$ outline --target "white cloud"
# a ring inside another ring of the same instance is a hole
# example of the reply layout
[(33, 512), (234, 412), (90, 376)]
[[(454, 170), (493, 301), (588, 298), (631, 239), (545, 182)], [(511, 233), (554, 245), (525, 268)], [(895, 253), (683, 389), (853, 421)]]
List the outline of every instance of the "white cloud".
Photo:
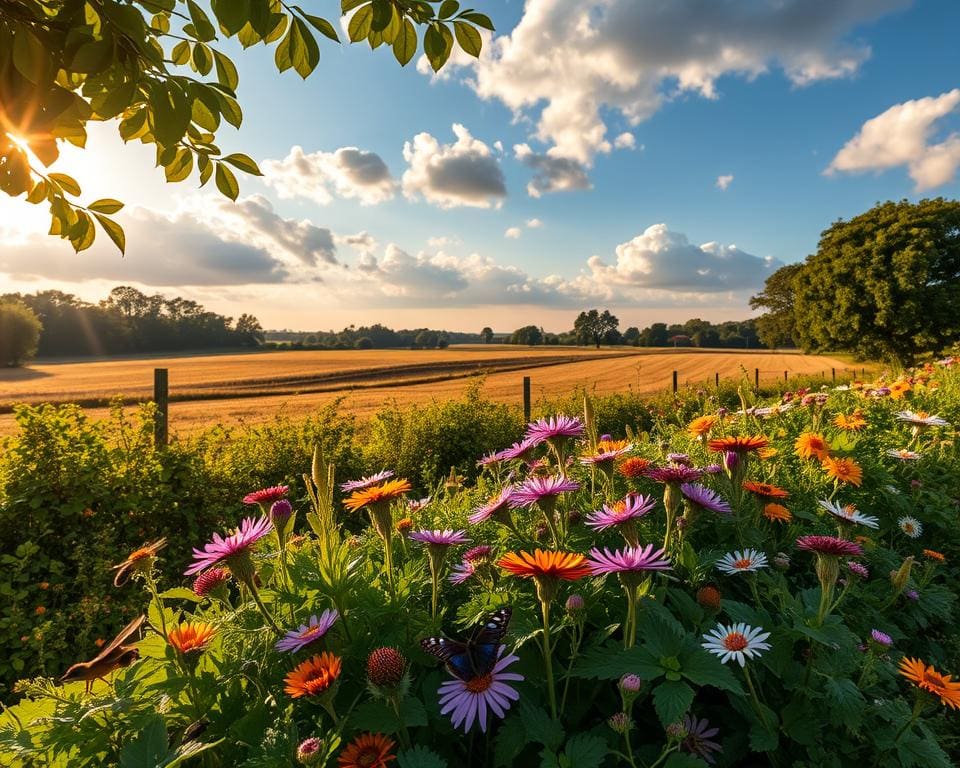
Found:
[(826, 173), (878, 171), (905, 165), (917, 191), (934, 188), (951, 182), (960, 166), (960, 134), (953, 133), (938, 142), (934, 136), (937, 123), (960, 107), (960, 88), (935, 96), (908, 101), (894, 106), (864, 123), (859, 132), (843, 146), (826, 169)]
[(538, 218), (532, 218), (525, 221), (525, 227), (532, 229), (539, 228), (543, 228), (543, 222)]
[(486, 143), (473, 137), (464, 125), (454, 124), (452, 128), (457, 140), (452, 144), (443, 145), (429, 132), (418, 133), (411, 142), (405, 142), (403, 156), (410, 166), (401, 179), (404, 193), (410, 200), (421, 196), (428, 202), (443, 208), (466, 206), (484, 208), (499, 207), (507, 193), (503, 173), (498, 160)]
[[(835, 0), (831, 3), (797, 0), (673, 0), (669, 3), (639, 2), (635, 0), (528, 0), (518, 25), (507, 35), (496, 36), (484, 49), (479, 60), (462, 62), (471, 71), (466, 82), (483, 98), (500, 100), (520, 118), (531, 118), (536, 125), (532, 137), (549, 146), (544, 155), (589, 166), (597, 154), (629, 141), (623, 134), (610, 141), (606, 120), (619, 114), (635, 125), (653, 115), (665, 101), (687, 93), (717, 99), (717, 81), (732, 74), (752, 79), (777, 67), (796, 85), (853, 75), (870, 54), (868, 46), (849, 40), (852, 30), (890, 11), (907, 6), (911, 0)], [(539, 192), (571, 187), (539, 183), (533, 186)], [(455, 60), (446, 73), (451, 75), (461, 62)]]
[(527, 185), (527, 192), (531, 197), (538, 198), (545, 193), (562, 191), (583, 190), (592, 188), (587, 171), (587, 166), (573, 159), (534, 152), (525, 142), (514, 146), (515, 157), (526, 166), (534, 171), (534, 175)]
[(734, 174), (727, 174), (725, 175), (721, 175), (717, 177), (715, 184), (716, 187), (723, 191), (726, 191), (734, 179)]
[(266, 183), (275, 189), (281, 198), (305, 197), (321, 205), (329, 204), (334, 196), (357, 200), (363, 205), (373, 205), (390, 199), (394, 196), (397, 185), (384, 161), (375, 153), (352, 147), (344, 147), (332, 152), (305, 153), (300, 146), (293, 146), (283, 160), (265, 160), (260, 165)]
[(622, 132), (614, 139), (614, 147), (618, 149), (634, 149), (636, 146), (635, 136), (629, 132)]
[(504, 233), (504, 237), (511, 239), (519, 239), (522, 234), (522, 228), (515, 226), (513, 226), (506, 229)]
[(360, 232), (350, 235), (336, 236), (336, 242), (342, 244), (348, 245), (362, 253), (375, 251), (378, 246), (378, 242), (374, 236), (364, 230)]
[(445, 235), (443, 236), (436, 236), (428, 238), (427, 243), (430, 247), (440, 249), (447, 246), (458, 245), (463, 241), (458, 237)]

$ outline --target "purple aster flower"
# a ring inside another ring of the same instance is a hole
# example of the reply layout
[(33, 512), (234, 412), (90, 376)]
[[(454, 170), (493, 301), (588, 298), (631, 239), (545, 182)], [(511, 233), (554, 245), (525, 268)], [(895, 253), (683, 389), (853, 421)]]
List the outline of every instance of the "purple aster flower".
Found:
[(477, 466), (484, 467), (494, 465), (504, 460), (504, 451), (493, 451), (481, 457), (477, 462)]
[(488, 560), (491, 558), (493, 551), (493, 547), (489, 545), (479, 545), (468, 550), (464, 554), (464, 560), (468, 561), (472, 563)]
[(511, 460), (518, 459), (526, 461), (538, 444), (530, 439), (524, 439), (519, 442), (514, 443), (510, 447), (498, 452), (502, 460)]
[(662, 548), (654, 550), (654, 544), (649, 544), (645, 547), (639, 546), (635, 548), (629, 547), (613, 552), (606, 548), (602, 551), (598, 548), (592, 548), (589, 553), (590, 558), (587, 563), (590, 568), (592, 575), (597, 576), (613, 573), (654, 571), (659, 570), (670, 570), (672, 567), (669, 559)]
[(698, 756), (710, 765), (716, 761), (712, 753), (724, 751), (718, 742), (712, 740), (719, 732), (718, 728), (711, 728), (709, 722), (706, 718), (698, 718), (689, 714), (684, 716), (683, 725), (686, 735), (681, 742), (680, 749)]
[(869, 569), (865, 566), (854, 561), (848, 561), (847, 566), (849, 571), (860, 578), (865, 580), (869, 578)]
[(468, 522), (472, 525), (476, 525), (492, 517), (496, 518), (499, 515), (506, 514), (509, 507), (514, 489), (513, 485), (507, 485), (502, 489), (498, 495), (492, 498), (485, 504), (474, 509), (471, 515), (468, 516)]
[(408, 538), (415, 541), (429, 545), (436, 546), (450, 546), (456, 544), (461, 544), (468, 543), (469, 539), (465, 535), (465, 531), (455, 531), (447, 529), (445, 530), (423, 530), (410, 533)]
[(587, 466), (592, 465), (600, 465), (613, 462), (618, 458), (628, 453), (633, 448), (632, 443), (624, 446), (613, 448), (602, 448), (594, 454), (580, 457), (579, 462), (583, 465)]
[(585, 518), (586, 524), (597, 531), (604, 530), (645, 516), (652, 510), (656, 502), (652, 497), (630, 493), (622, 500), (618, 501), (611, 505), (604, 504), (602, 510), (593, 512)]
[(361, 490), (378, 484), (387, 479), (393, 477), (394, 473), (392, 470), (383, 470), (373, 475), (362, 477), (361, 479), (345, 482), (340, 485), (341, 492), (351, 492), (357, 490)]
[(701, 477), (701, 471), (697, 469), (680, 465), (670, 465), (668, 466), (648, 469), (646, 473), (647, 477), (657, 482), (668, 484), (671, 483), (686, 483), (697, 480)]
[(876, 629), (871, 629), (871, 640), (878, 645), (884, 648), (888, 648), (892, 646), (893, 642), (892, 638), (888, 634)]
[(522, 675), (505, 671), (519, 658), (514, 655), (502, 656), (507, 646), (501, 646), (498, 653), (499, 659), (489, 673), (466, 681), (455, 678), (441, 684), (438, 690), (439, 701), (441, 714), (449, 714), (454, 728), (459, 728), (462, 724), (464, 732), (468, 732), (475, 721), (478, 721), (482, 732), (486, 732), (488, 720), (488, 710), (498, 717), (503, 718), (514, 702), (519, 699), (519, 693), (507, 682), (518, 682), (524, 679)]
[(721, 464), (713, 463), (715, 464), (710, 464), (703, 467), (699, 470), (704, 474), (716, 474), (724, 472), (724, 468)]
[(529, 507), (546, 498), (554, 499), (562, 493), (574, 491), (580, 489), (580, 483), (561, 475), (546, 477), (530, 477), (512, 491), (509, 503), (512, 508)]
[[(230, 569), (237, 558), (247, 554), (252, 546), (272, 529), (272, 523), (268, 517), (264, 516), (258, 519), (244, 518), (235, 532), (225, 538), (216, 532), (202, 550), (194, 548), (193, 553), (194, 562), (184, 571), (185, 575), (194, 575), (221, 562), (225, 562)], [(234, 574), (241, 578), (248, 574)]]
[(275, 645), (276, 650), (283, 652), (289, 652), (294, 653), (324, 636), (336, 621), (339, 615), (335, 609), (326, 609), (320, 616), (312, 615), (306, 625), (300, 625), (298, 629), (289, 631)]
[(243, 503), (247, 505), (252, 505), (257, 504), (266, 509), (274, 502), (286, 498), (289, 492), (289, 487), (285, 485), (279, 485), (258, 490), (248, 494), (243, 499)]
[(719, 514), (728, 515), (732, 511), (730, 505), (716, 492), (700, 484), (689, 483), (685, 483), (680, 486), (680, 491), (684, 498), (694, 505), (702, 509)]
[(455, 585), (460, 585), (471, 579), (476, 572), (476, 565), (471, 561), (465, 558), (462, 562), (453, 566), (453, 572), (448, 576), (448, 580)]
[(910, 589), (904, 593), (906, 597), (910, 600), (914, 602), (918, 602), (920, 595), (918, 591), (914, 589)]
[(583, 436), (584, 428), (582, 421), (578, 418), (561, 415), (555, 417), (543, 418), (529, 424), (525, 436), (526, 440), (532, 441), (534, 445), (538, 445), (546, 441), (557, 438), (577, 438)]

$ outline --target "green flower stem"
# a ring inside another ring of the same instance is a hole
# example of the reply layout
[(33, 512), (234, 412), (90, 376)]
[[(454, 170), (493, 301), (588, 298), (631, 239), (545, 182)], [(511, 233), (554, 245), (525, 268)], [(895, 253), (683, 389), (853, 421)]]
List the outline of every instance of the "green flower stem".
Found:
[(396, 594), (393, 571), (393, 563), (392, 536), (388, 533), (384, 538), (384, 566), (388, 581), (388, 585), (392, 601), (396, 601)]
[(552, 651), (550, 633), (550, 606), (548, 601), (541, 601), (542, 614), (543, 620), (543, 633), (542, 642), (545, 665), (545, 670), (547, 689), (551, 715), (552, 719), (556, 720), (558, 715), (555, 689), (552, 665)]
[[(679, 750), (679, 745), (675, 745), (671, 747), (665, 747), (659, 758), (648, 768), (656, 768), (666, 760), (672, 752)], [(629, 746), (629, 739), (628, 744)]]
[(852, 576), (848, 576), (846, 585), (844, 586), (836, 600), (829, 606), (827, 613), (830, 614), (836, 610), (844, 599), (852, 584)]
[(395, 694), (388, 697), (391, 704), (398, 719), (400, 726), (400, 740), (404, 749), (411, 749), (411, 742), (408, 730), (404, 721), (401, 713), (399, 696)]
[(166, 643), (168, 634), (165, 620), (164, 605), (157, 589), (155, 580), (151, 571), (145, 574), (145, 581), (154, 601), (157, 605), (160, 617), (162, 637)]
[(637, 587), (624, 585), (624, 590), (627, 597), (627, 614), (624, 626), (624, 648), (628, 649), (634, 646), (636, 637), (637, 615)]
[(755, 710), (764, 727), (767, 731), (771, 730), (764, 713), (758, 696), (752, 680), (752, 677), (749, 671), (749, 665), (744, 665), (744, 674), (754, 705)]
[(435, 564), (433, 558), (430, 558), (431, 581), (432, 585), (431, 608), (431, 617), (435, 622), (437, 618), (438, 608), (439, 584), (439, 570)]
[(275, 620), (264, 604), (254, 581), (253, 576), (244, 583), (258, 608), (271, 627), (279, 636), (284, 632), (280, 629)]
[(554, 547), (558, 547), (560, 540), (555, 518), (555, 503), (546, 505), (545, 506), (542, 502), (538, 503), (552, 537)]
[(923, 694), (921, 690), (917, 689), (915, 697), (915, 701), (911, 716), (907, 723), (903, 726), (897, 734), (894, 740), (894, 744), (896, 744), (907, 730), (911, 728), (913, 724), (918, 720), (923, 708)]
[(827, 585), (821, 584), (821, 595), (817, 619), (817, 626), (822, 626), (823, 622), (830, 611), (830, 607), (834, 592), (834, 585)]
[(564, 686), (560, 706), (560, 714), (563, 715), (567, 698), (571, 676), (572, 669), (576, 660), (583, 637), (584, 633), (584, 628), (582, 623), (579, 622), (574, 626), (570, 657), (564, 682)]
[(872, 669), (875, 659), (873, 652), (871, 651), (867, 656), (862, 670), (856, 684), (858, 689), (862, 687), (870, 670)]

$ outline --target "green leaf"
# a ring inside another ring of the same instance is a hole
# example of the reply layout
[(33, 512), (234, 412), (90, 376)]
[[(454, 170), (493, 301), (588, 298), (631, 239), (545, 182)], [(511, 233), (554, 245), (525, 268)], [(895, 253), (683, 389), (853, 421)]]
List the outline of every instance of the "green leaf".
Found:
[(179, 147), (176, 151), (174, 159), (165, 165), (164, 169), (167, 182), (176, 182), (184, 180), (189, 176), (193, 169), (193, 153), (188, 149), (184, 147)]
[(447, 762), (433, 751), (422, 745), (418, 745), (399, 753), (397, 757), (397, 762), (398, 768), (447, 768)]
[(490, 31), (495, 31), (495, 28), (492, 22), (488, 16), (482, 13), (474, 11), (468, 11), (470, 12), (465, 12), (459, 17), (463, 20), (472, 22), (474, 24)]
[(237, 34), (250, 19), (250, 0), (213, 0), (211, 7), (217, 19), (229, 36)]
[(298, 6), (294, 6), (294, 9), (298, 11), (316, 30), (328, 38), (339, 43), (340, 39), (333, 25), (324, 18), (307, 13)]
[(320, 55), (319, 46), (303, 20), (299, 18), (294, 18), (290, 30), (290, 57), (294, 69), (305, 79), (309, 76), (319, 63)]
[(14, 65), (21, 75), (31, 82), (39, 84), (46, 81), (49, 69), (49, 58), (44, 46), (41, 42), (26, 25), (21, 25), (15, 27), (13, 43), (13, 61)]
[(475, 58), (479, 57), (482, 47), (482, 39), (480, 34), (475, 27), (465, 22), (459, 21), (454, 21), (454, 29), (457, 41), (462, 49), (467, 53)]
[(123, 745), (121, 749), (119, 762), (120, 768), (141, 768), (159, 766), (165, 761), (167, 754), (167, 735), (163, 718), (159, 715), (153, 715), (139, 730), (135, 737)]
[(395, 10), (390, 0), (374, 0), (371, 4), (372, 13), (371, 20), (371, 31), (376, 32), (383, 32), (390, 24)]
[(57, 172), (53, 172), (48, 175), (49, 179), (57, 183), (63, 191), (73, 196), (78, 196), (82, 193), (79, 185), (71, 176)]
[(225, 55), (217, 50), (213, 50), (214, 63), (215, 63), (218, 82), (223, 86), (234, 92), (239, 84), (239, 79), (236, 67), (232, 61)]
[[(439, 22), (435, 22), (428, 27), (424, 37), (424, 50), (435, 72), (440, 70), (449, 57), (452, 46), (452, 36), (446, 26)], [(448, 37), (450, 42), (448, 47)]]
[(210, 50), (205, 44), (201, 43), (194, 45), (192, 58), (194, 67), (200, 74), (205, 76), (211, 71), (213, 64), (212, 56)]
[(779, 744), (779, 732), (776, 726), (777, 722), (775, 713), (761, 703), (760, 706), (771, 724), (771, 729), (766, 729), (760, 720), (754, 719), (751, 725), (749, 736), (750, 747), (756, 752), (772, 752), (776, 750)]
[(231, 170), (223, 163), (217, 161), (215, 173), (215, 183), (220, 192), (231, 199), (235, 201), (239, 193), (239, 186), (235, 176)]
[(573, 736), (568, 740), (564, 748), (564, 754), (569, 765), (574, 768), (599, 768), (608, 752), (607, 741), (599, 736), (581, 733)]
[(175, 587), (160, 593), (160, 597), (164, 599), (185, 600), (196, 603), (201, 601), (202, 599), (195, 594), (192, 590), (184, 587)]
[(519, 709), (519, 714), (529, 740), (539, 743), (554, 751), (560, 746), (564, 737), (564, 730), (559, 721), (553, 720), (545, 710), (524, 702)]
[(87, 207), (89, 210), (106, 214), (113, 214), (118, 212), (124, 207), (123, 203), (114, 199), (105, 198), (103, 199), (99, 199), (91, 203)]
[(342, 15), (347, 14), (351, 10), (369, 1), (370, 0), (341, 0), (341, 11)]
[(494, 763), (497, 768), (506, 768), (514, 765), (514, 760), (524, 747), (529, 743), (530, 739), (522, 720), (517, 714), (509, 717), (498, 727), (494, 750)]
[(691, 754), (684, 752), (673, 752), (664, 765), (664, 768), (710, 768), (707, 763)]
[(216, 39), (216, 31), (205, 12), (200, 8), (194, 0), (187, 0), (188, 10), (198, 39), (204, 42), (210, 41)]
[(409, 62), (416, 52), (417, 48), (417, 37), (416, 30), (412, 22), (408, 19), (404, 19), (401, 30), (397, 35), (393, 43), (393, 50), (395, 57), (400, 64), (404, 66)]
[(400, 704), (400, 708), (404, 723), (408, 727), (425, 727), (428, 723), (428, 717), (426, 709), (422, 701), (418, 698), (411, 696), (403, 698)]
[(393, 709), (383, 701), (374, 699), (365, 702), (354, 709), (349, 719), (351, 726), (358, 730), (365, 730), (389, 734), (398, 733), (401, 729), (401, 723)]
[(644, 645), (655, 658), (679, 656), (688, 645), (686, 636), (682, 626), (666, 610), (646, 610), (641, 621), (640, 634), (644, 640)]
[(92, 219), (85, 211), (77, 210), (77, 222), (72, 226), (69, 235), (71, 243), (76, 251), (80, 252), (87, 249), (93, 244), (96, 234)]
[(836, 719), (852, 729), (857, 729), (860, 725), (866, 704), (864, 697), (855, 683), (849, 679), (843, 679), (827, 678), (825, 685), (825, 692), (830, 708)]
[(715, 656), (703, 650), (699, 649), (681, 658), (681, 674), (696, 685), (701, 686), (709, 685), (739, 695), (745, 695), (743, 688), (730, 669)]
[(666, 680), (658, 685), (653, 691), (654, 707), (664, 727), (676, 722), (683, 714), (687, 712), (694, 699), (694, 690), (684, 682)]
[(200, 187), (205, 186), (209, 180), (214, 170), (214, 166), (207, 155), (199, 155), (197, 161), (198, 166), (200, 173)]
[(920, 766), (924, 768), (945, 768), (955, 765), (933, 739), (924, 739), (907, 731), (897, 744), (897, 752), (901, 765), (907, 768), (914, 766)]
[(447, 19), (454, 15), (459, 10), (460, 6), (459, 2), (456, 0), (444, 0), (441, 4), (438, 13), (438, 17), (442, 19)]
[(373, 18), (373, 10), (372, 5), (366, 5), (358, 10), (352, 17), (348, 25), (348, 35), (351, 42), (358, 42), (367, 38), (371, 30), (371, 26)]
[(628, 673), (636, 674), (649, 681), (664, 675), (664, 670), (658, 661), (646, 648), (638, 646), (625, 650), (612, 643), (608, 643), (603, 646), (589, 650), (581, 654), (572, 672), (573, 677), (589, 679), (603, 679), (610, 680), (617, 679)]
[(255, 161), (245, 154), (239, 153), (233, 153), (222, 158), (222, 160), (247, 173), (256, 176), (261, 176), (263, 175)]

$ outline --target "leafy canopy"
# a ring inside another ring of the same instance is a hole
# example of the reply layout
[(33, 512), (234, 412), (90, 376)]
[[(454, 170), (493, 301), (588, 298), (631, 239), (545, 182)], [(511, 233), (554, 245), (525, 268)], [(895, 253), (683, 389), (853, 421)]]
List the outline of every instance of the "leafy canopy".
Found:
[[(234, 170), (260, 176), (256, 162), (243, 153), (223, 154), (215, 141), (223, 121), (239, 128), (243, 115), (237, 96), (239, 80), (236, 66), (217, 46), (225, 38), (235, 38), (245, 49), (258, 44), (273, 46), (275, 63), (280, 73), (293, 68), (304, 79), (317, 67), (321, 55), (316, 33), (339, 43), (335, 24), (284, 0), (4, 0), (0, 5), (0, 190), (13, 197), (24, 195), (30, 203), (49, 205), (52, 234), (67, 240), (80, 252), (95, 242), (95, 220), (122, 252), (125, 247), (124, 231), (112, 216), (124, 207), (117, 199), (100, 199), (83, 205), (75, 200), (83, 193), (76, 180), (65, 174), (44, 170), (58, 159), (60, 140), (84, 148), (88, 122), (116, 120), (122, 140), (156, 145), (156, 164), (163, 167), (167, 182), (184, 181), (197, 169), (202, 187), (212, 179), (220, 192), (235, 201), (240, 189)], [(494, 30), (487, 15), (461, 6), (456, 0), (341, 0), (341, 13), (351, 14), (347, 29), (350, 42), (367, 41), (372, 49), (388, 44), (398, 62), (405, 66), (418, 50), (418, 27), (423, 28), (422, 47), (435, 71), (445, 65), (455, 44), (471, 56), (478, 57), (483, 43), (479, 29)]]

